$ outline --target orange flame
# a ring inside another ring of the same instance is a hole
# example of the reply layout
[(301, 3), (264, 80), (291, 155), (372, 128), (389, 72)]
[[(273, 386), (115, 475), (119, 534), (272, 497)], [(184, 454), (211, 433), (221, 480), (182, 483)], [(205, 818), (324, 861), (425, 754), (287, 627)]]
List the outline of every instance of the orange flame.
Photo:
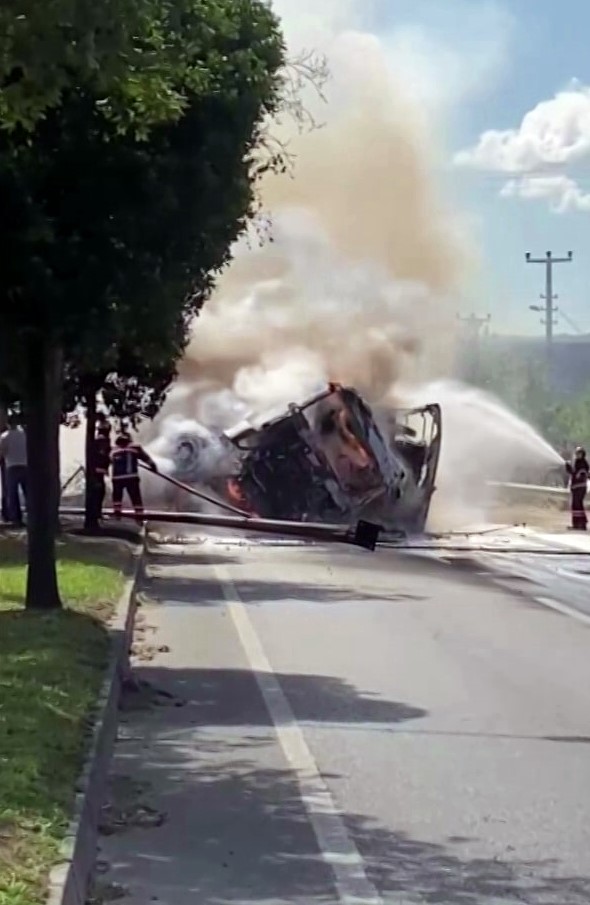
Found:
[(371, 464), (371, 459), (367, 452), (359, 440), (350, 429), (348, 424), (345, 410), (341, 409), (338, 413), (338, 421), (342, 438), (350, 450), (354, 452), (353, 463), (357, 468), (368, 468)]
[(238, 482), (235, 478), (231, 477), (226, 480), (226, 491), (231, 503), (248, 513), (254, 517), (258, 517), (257, 513), (252, 508), (248, 500), (244, 494)]

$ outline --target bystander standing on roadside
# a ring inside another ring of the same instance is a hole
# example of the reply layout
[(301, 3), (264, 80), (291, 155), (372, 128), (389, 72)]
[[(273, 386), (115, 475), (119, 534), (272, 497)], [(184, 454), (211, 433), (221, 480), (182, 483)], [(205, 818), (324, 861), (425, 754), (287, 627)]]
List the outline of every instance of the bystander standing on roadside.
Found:
[(9, 418), (8, 429), (0, 435), (0, 457), (4, 463), (5, 468), (8, 521), (17, 526), (23, 526), (23, 517), (20, 496), (21, 491), (26, 502), (27, 462), (26, 435), (18, 417), (13, 415)]

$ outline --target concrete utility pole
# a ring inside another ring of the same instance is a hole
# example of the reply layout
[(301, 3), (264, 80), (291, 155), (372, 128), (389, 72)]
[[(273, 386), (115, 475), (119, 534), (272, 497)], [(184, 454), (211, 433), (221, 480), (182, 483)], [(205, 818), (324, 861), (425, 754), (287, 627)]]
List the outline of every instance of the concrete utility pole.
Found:
[[(525, 258), (527, 263), (538, 264), (544, 264), (546, 269), (546, 289), (545, 294), (539, 297), (545, 301), (544, 312), (545, 310), (545, 320), (541, 322), (544, 323), (546, 332), (546, 345), (547, 353), (549, 356), (553, 340), (553, 328), (555, 324), (554, 314), (557, 312), (557, 307), (553, 304), (557, 297), (553, 292), (553, 264), (570, 263), (573, 259), (573, 252), (569, 251), (567, 257), (557, 258), (553, 256), (551, 251), (547, 251), (544, 258), (532, 258), (530, 253), (526, 253)], [(531, 305), (530, 310), (541, 312), (543, 311), (543, 306)]]
[(470, 316), (464, 316), (458, 315), (458, 320), (466, 325), (466, 332), (470, 338), (478, 339), (481, 334), (481, 328), (488, 325), (488, 331), (491, 318), (489, 314), (484, 317), (475, 315), (473, 312)]
[(475, 381), (479, 380), (480, 374), (480, 341), (482, 333), (482, 328), (485, 328), (485, 335), (489, 334), (489, 325), (491, 318), (489, 314), (485, 317), (472, 314), (468, 316), (457, 315), (457, 319), (464, 325), (465, 333), (466, 338), (469, 344), (468, 354), (470, 370), (467, 378)]

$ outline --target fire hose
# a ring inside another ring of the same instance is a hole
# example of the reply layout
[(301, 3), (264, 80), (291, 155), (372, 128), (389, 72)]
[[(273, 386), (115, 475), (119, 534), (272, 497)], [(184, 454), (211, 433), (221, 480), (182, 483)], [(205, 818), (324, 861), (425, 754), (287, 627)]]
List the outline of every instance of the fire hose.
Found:
[[(209, 527), (230, 528), (246, 531), (296, 537), (304, 539), (331, 541), (353, 544), (374, 551), (382, 527), (361, 520), (353, 527), (320, 523), (284, 521), (258, 518), (240, 509), (204, 493), (166, 474), (155, 472), (141, 462), (141, 467), (191, 495), (232, 513), (231, 515), (219, 515), (191, 512), (172, 512), (165, 510), (146, 510), (143, 515), (145, 521), (199, 525)], [(77, 507), (60, 507), (60, 514), (68, 516), (84, 516), (84, 509)], [(137, 516), (134, 511), (124, 510), (120, 513), (120, 517), (133, 519)], [(105, 515), (114, 516), (113, 510), (106, 510)]]
[[(191, 495), (232, 513), (231, 515), (219, 515), (191, 512), (172, 512), (165, 510), (146, 510), (143, 517), (147, 521), (218, 528), (229, 528), (256, 533), (279, 535), (311, 540), (337, 542), (356, 545), (372, 551), (378, 546), (394, 550), (425, 551), (475, 553), (495, 553), (528, 554), (552, 556), (590, 556), (590, 552), (574, 551), (567, 549), (517, 547), (501, 548), (490, 545), (451, 545), (431, 543), (427, 540), (423, 543), (410, 543), (399, 538), (384, 538), (379, 541), (379, 535), (384, 530), (381, 526), (360, 520), (355, 527), (333, 524), (289, 521), (257, 518), (223, 501), (214, 498), (168, 475), (157, 472), (158, 476)], [(67, 516), (84, 516), (84, 509), (77, 507), (61, 507), (60, 513)], [(121, 517), (132, 519), (136, 518), (134, 510), (123, 510)], [(467, 537), (481, 534), (483, 532), (460, 532), (461, 536)], [(113, 510), (107, 510), (105, 514), (113, 516)], [(142, 464), (147, 471), (152, 470)]]
[(159, 471), (155, 472), (141, 461), (140, 466), (145, 470), (156, 475), (164, 480), (195, 497), (241, 517), (246, 518), (251, 518), (250, 514), (230, 504), (215, 498), (209, 496), (203, 492), (199, 491), (171, 476)]
[[(429, 543), (408, 543), (403, 540), (387, 538), (377, 540), (382, 528), (367, 522), (359, 522), (355, 529), (332, 524), (295, 522), (256, 518), (240, 509), (215, 499), (172, 477), (158, 472), (159, 476), (186, 492), (238, 515), (239, 519), (191, 513), (168, 513), (169, 518), (162, 512), (157, 520), (165, 522), (177, 522), (215, 527), (230, 527), (262, 533), (279, 534), (307, 539), (328, 540), (350, 543), (374, 550), (377, 545), (388, 549), (447, 552), (511, 553), (556, 556), (590, 556), (590, 552), (576, 551), (565, 549), (544, 549), (525, 547), (500, 548), (489, 545), (452, 545)], [(471, 537), (494, 533), (506, 528), (495, 528), (474, 532), (451, 532), (451, 536)], [(496, 484), (495, 486), (531, 488), (531, 485)], [(568, 493), (558, 488), (550, 488), (555, 493)], [(431, 539), (440, 539), (440, 535), (434, 535)], [(364, 542), (359, 539), (364, 534)], [(151, 469), (140, 463), (147, 470)], [(535, 491), (541, 487), (533, 487)]]
[(63, 494), (65, 491), (81, 473), (85, 475), (85, 470), (84, 466), (80, 465), (67, 479), (60, 489), (60, 493)]
[[(353, 527), (320, 523), (293, 522), (226, 515), (214, 515), (191, 512), (172, 512), (165, 510), (147, 510), (144, 514), (145, 521), (166, 524), (181, 524), (206, 527), (230, 529), (247, 532), (299, 538), (305, 540), (351, 544), (372, 551), (378, 547), (389, 550), (422, 552), (433, 551), (439, 554), (452, 553), (474, 554), (479, 553), (546, 556), (557, 557), (589, 557), (590, 553), (580, 550), (531, 547), (498, 547), (483, 544), (479, 545), (439, 544), (428, 542), (413, 543), (402, 540), (378, 539), (381, 527), (362, 521)], [(65, 516), (80, 517), (84, 516), (84, 509), (80, 507), (61, 507), (59, 513)], [(136, 515), (133, 510), (122, 510), (121, 518), (135, 519)], [(113, 510), (106, 510), (105, 514), (112, 518), (114, 514)]]

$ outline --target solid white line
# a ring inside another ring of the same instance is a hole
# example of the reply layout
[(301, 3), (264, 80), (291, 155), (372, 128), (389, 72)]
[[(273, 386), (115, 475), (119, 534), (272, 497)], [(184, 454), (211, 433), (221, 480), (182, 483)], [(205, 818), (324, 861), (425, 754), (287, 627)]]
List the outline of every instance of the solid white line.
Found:
[(548, 597), (539, 597), (541, 596), (533, 598), (539, 603), (556, 611), (573, 618), (587, 625), (590, 625), (590, 615), (584, 613), (574, 608)]
[(536, 538), (545, 546), (558, 547), (574, 555), (578, 553), (586, 554), (590, 553), (590, 538), (587, 534), (578, 536), (574, 533), (570, 534), (553, 534), (526, 528), (522, 531), (527, 537)]
[(582, 573), (558, 567), (556, 570), (556, 574), (569, 578), (573, 580), (580, 581), (587, 583), (590, 582), (590, 574), (586, 573)]
[(221, 586), (228, 609), (272, 721), (281, 748), (297, 779), (302, 800), (324, 861), (330, 866), (340, 902), (344, 905), (382, 905), (382, 899), (366, 874), (362, 857), (348, 833), (342, 817), (321, 775), (289, 703), (282, 690), (228, 570), (225, 566), (215, 565), (214, 569)]

